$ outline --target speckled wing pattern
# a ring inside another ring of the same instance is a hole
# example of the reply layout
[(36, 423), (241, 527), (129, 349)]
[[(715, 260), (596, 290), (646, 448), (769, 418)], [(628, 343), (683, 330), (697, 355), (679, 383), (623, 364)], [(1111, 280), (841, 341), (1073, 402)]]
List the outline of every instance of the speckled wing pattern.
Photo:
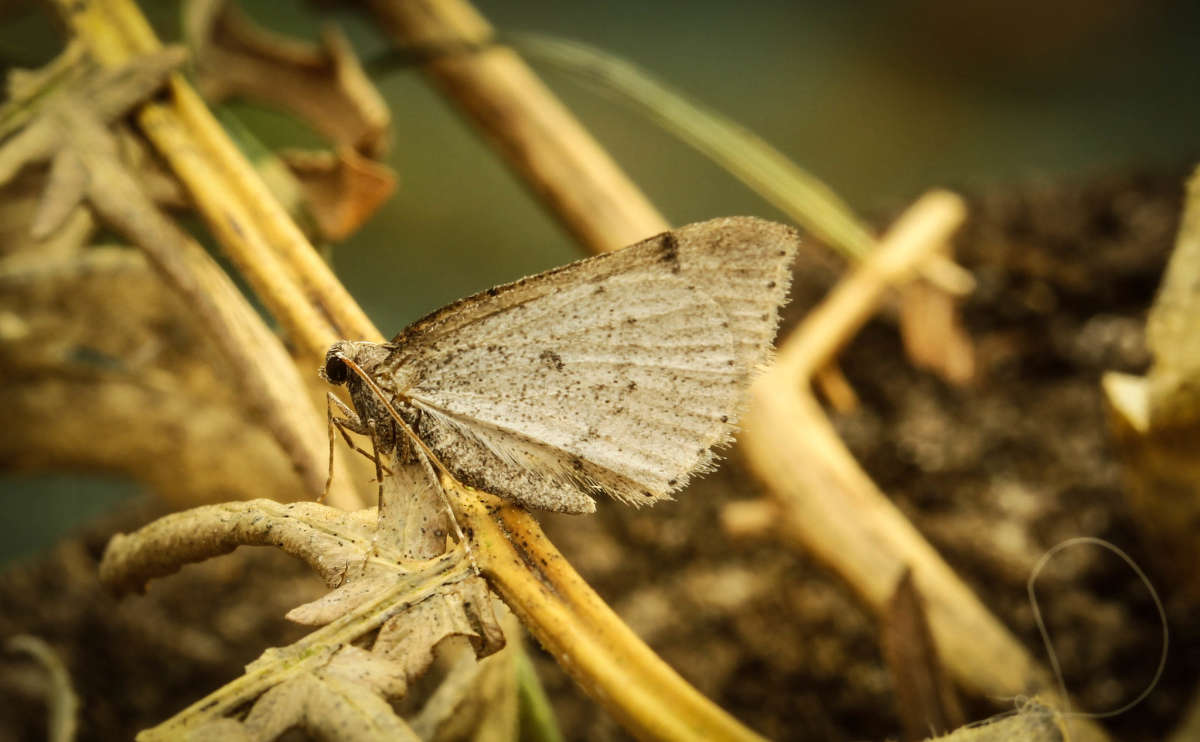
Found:
[(769, 359), (780, 304), (785, 300), (798, 239), (794, 229), (754, 218), (726, 218), (683, 227), (616, 252), (590, 258), (464, 299), (413, 324), (395, 338), (380, 369), (401, 383), (392, 389), (419, 412), (418, 434), (458, 480), (535, 508), (574, 513), (594, 511), (593, 495), (605, 494), (635, 505), (655, 503), (683, 487), (693, 473), (711, 468), (715, 447), (729, 442), (754, 370)]

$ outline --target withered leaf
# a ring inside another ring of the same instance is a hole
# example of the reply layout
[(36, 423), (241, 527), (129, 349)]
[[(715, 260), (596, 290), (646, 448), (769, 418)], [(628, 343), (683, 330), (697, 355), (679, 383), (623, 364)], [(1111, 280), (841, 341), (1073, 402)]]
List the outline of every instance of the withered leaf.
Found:
[(480, 657), (504, 647), (504, 636), (492, 608), (490, 593), (484, 581), (473, 574), (463, 545), (434, 559), (419, 561), (405, 558), (388, 538), (378, 538), (375, 511), (349, 513), (314, 503), (279, 504), (267, 500), (200, 508), (161, 519), (136, 534), (113, 538), (101, 567), (102, 580), (120, 589), (135, 589), (151, 577), (168, 574), (183, 563), (226, 552), (241, 544), (274, 545), (308, 562), (334, 590), (328, 597), (292, 612), (293, 617), (329, 623), (291, 646), (269, 650), (247, 667), (245, 675), (147, 734), (151, 738), (204, 728), (230, 729), (225, 717), (248, 702), (254, 704), (242, 730), (252, 739), (267, 739), (297, 724), (316, 734), (339, 739), (410, 733), (394, 715), (387, 700), (404, 694), (409, 681), (427, 669), (435, 646), (448, 636), (466, 636)]
[(341, 146), (335, 152), (287, 150), (280, 155), (302, 187), (306, 204), (323, 239), (332, 242), (340, 242), (352, 235), (391, 195), (396, 185), (396, 175), (389, 167), (362, 155), (351, 147)]
[(965, 721), (951, 681), (941, 663), (925, 613), (922, 599), (910, 570), (906, 570), (897, 585), (882, 620), (881, 639), (883, 654), (894, 681), (898, 707), (904, 726), (906, 740), (923, 740), (931, 732), (942, 733), (961, 725)]
[(336, 29), (326, 29), (317, 45), (266, 31), (253, 23), (227, 0), (193, 0), (185, 5), (184, 18), (185, 34), (194, 53), (198, 82), (206, 97), (217, 100), (234, 95), (277, 105), (292, 111), (335, 142), (376, 157), (386, 151), (390, 113), (382, 97), (364, 73), (348, 41)]

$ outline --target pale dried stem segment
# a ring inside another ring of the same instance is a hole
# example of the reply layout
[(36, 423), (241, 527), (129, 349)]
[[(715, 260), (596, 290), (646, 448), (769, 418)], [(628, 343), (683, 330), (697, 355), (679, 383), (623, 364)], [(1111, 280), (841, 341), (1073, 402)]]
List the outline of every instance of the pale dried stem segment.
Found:
[(1114, 434), (1121, 452), (1126, 476), (1125, 496), (1145, 541), (1155, 544), (1157, 567), (1191, 595), (1200, 595), (1200, 578), (1194, 566), (1200, 561), (1200, 544), (1196, 537), (1196, 526), (1200, 521), (1200, 371), (1200, 285), (1195, 278), (1200, 270), (1200, 168), (1187, 181), (1182, 218), (1171, 257), (1146, 323), (1146, 343), (1155, 361), (1144, 377), (1108, 371), (1102, 381)]
[(165, 516), (132, 534), (117, 534), (110, 541), (100, 567), (100, 580), (117, 595), (141, 591), (150, 580), (173, 574), (185, 565), (229, 553), (241, 545), (274, 546), (305, 561), (328, 582), (336, 582), (339, 576), (328, 572), (330, 551), (356, 545), (366, 554), (375, 546), (369, 534), (355, 538), (355, 531), (366, 532), (374, 517), (370, 510), (347, 513), (309, 502), (282, 504), (271, 500), (259, 499), (205, 506)]
[(486, 577), (522, 621), (560, 665), (593, 698), (617, 718), (627, 730), (642, 740), (758, 740), (762, 739), (694, 689), (637, 637), (584, 581), (545, 536), (533, 516), (516, 505), (486, 505), (478, 492), (456, 487), (452, 481), (443, 478), (448, 490), (455, 494), (456, 512), (465, 531), (472, 533), (473, 552)]
[[(808, 388), (813, 374), (827, 363), (874, 311), (890, 287), (916, 270), (925, 257), (934, 253), (963, 221), (966, 209), (958, 197), (946, 192), (932, 192), (915, 203), (884, 237), (880, 248), (844, 279), (781, 347), (776, 364), (752, 386), (751, 409), (743, 423), (742, 443), (750, 464), (769, 487), (781, 513), (778, 527), (782, 536), (825, 561), (852, 586), (873, 609), (882, 613), (905, 569), (909, 567), (924, 601), (938, 653), (958, 682), (979, 694), (1007, 699), (1037, 693), (1052, 705), (1057, 694), (1050, 678), (1012, 634), (988, 609), (857, 464)], [(1091, 721), (1073, 720), (1070, 725), (1077, 740), (1103, 740), (1107, 735)]]
[(35, 636), (23, 634), (9, 637), (4, 645), (9, 652), (27, 654), (47, 672), (48, 742), (73, 742), (77, 731), (80, 701), (72, 686), (69, 670), (55, 651), (47, 642)]
[(470, 4), (457, 0), (371, 0), (371, 7), (386, 30), (401, 47), (463, 48), (463, 52), (432, 60), (426, 69), (448, 96), (461, 106), (586, 247), (595, 252), (615, 250), (669, 229), (669, 224), (583, 127), (511, 49), (490, 45), (493, 29)]

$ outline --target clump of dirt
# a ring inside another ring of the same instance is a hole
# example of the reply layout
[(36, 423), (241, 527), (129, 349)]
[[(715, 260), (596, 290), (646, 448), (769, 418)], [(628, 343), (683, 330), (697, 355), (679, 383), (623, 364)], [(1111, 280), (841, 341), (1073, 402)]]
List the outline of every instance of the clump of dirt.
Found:
[[(1141, 543), (1122, 499), (1119, 464), (1109, 441), (1098, 381), (1104, 370), (1142, 372), (1149, 361), (1142, 339), (1143, 323), (1173, 241), (1182, 195), (1183, 172), (1161, 177), (1121, 177), (1082, 185), (1039, 185), (972, 198), (970, 222), (956, 240), (959, 260), (974, 272), (980, 287), (964, 306), (965, 322), (978, 347), (980, 376), (969, 388), (954, 388), (905, 362), (894, 319), (886, 313), (866, 327), (840, 360), (862, 403), (854, 412), (831, 417), (864, 467), (995, 613), (1040, 656), (1025, 585), (1031, 566), (1045, 550), (1071, 535), (1097, 535), (1123, 547), (1146, 568), (1169, 606), (1173, 655), (1156, 693), (1131, 712), (1107, 723), (1118, 740), (1162, 740), (1195, 690), (1194, 668), (1184, 658), (1200, 653), (1199, 606), (1178, 595), (1154, 569), (1153, 544)], [(720, 514), (725, 504), (762, 494), (733, 451), (719, 471), (697, 482), (675, 502), (639, 511), (604, 503), (595, 517), (545, 516), (548, 534), (596, 589), (665, 660), (731, 713), (772, 739), (837, 740), (897, 738), (899, 728), (889, 676), (880, 656), (877, 621), (840, 581), (811, 559), (767, 538), (735, 541), (720, 532)], [(298, 563), (268, 549), (245, 549), (152, 584), (149, 596), (118, 603), (101, 593), (94, 566), (108, 534), (149, 518), (144, 513), (96, 528), (60, 546), (44, 560), (0, 574), (0, 636), (21, 632), (39, 634), (63, 652), (83, 701), (82, 739), (121, 739), (170, 715), (238, 674), (266, 646), (288, 644), (305, 632), (280, 618), (288, 609), (321, 593), (320, 584)], [(1158, 622), (1145, 589), (1119, 560), (1100, 550), (1078, 549), (1060, 554), (1039, 581), (1039, 593), (1071, 691), (1084, 709), (1110, 710), (1136, 695), (1148, 682), (1160, 649)], [(568, 739), (624, 739), (628, 737), (543, 654), (537, 659)], [(23, 703), (0, 703), (0, 738), (40, 738), (45, 714), (6, 658), (0, 695)], [(794, 324), (838, 277), (839, 262), (815, 247), (800, 260), (787, 326)], [(966, 699), (972, 719), (1013, 708), (997, 699)]]

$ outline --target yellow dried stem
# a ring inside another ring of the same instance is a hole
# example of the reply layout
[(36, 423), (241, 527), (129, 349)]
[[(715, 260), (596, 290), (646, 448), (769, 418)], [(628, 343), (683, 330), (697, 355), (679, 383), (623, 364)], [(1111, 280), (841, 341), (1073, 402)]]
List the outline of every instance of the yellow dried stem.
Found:
[(485, 575), (531, 632), (581, 687), (640, 739), (667, 740), (757, 740), (762, 739), (689, 685), (631, 631), (585, 582), (545, 536), (533, 516), (515, 505), (486, 505), (478, 492), (456, 486), (451, 480), (443, 481), (456, 496), (456, 509), (465, 530), (471, 528), (473, 552)]

